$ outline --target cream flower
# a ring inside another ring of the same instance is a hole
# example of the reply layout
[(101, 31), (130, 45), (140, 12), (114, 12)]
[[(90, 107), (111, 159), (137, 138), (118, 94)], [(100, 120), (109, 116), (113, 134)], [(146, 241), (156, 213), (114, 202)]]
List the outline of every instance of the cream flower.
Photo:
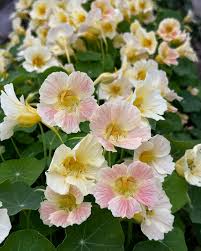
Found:
[(33, 7), (33, 8), (30, 14), (32, 19), (36, 19), (43, 20), (47, 19), (50, 13), (51, 9), (51, 1), (45, 0), (38, 0), (34, 2)]
[(174, 164), (173, 159), (170, 155), (170, 149), (171, 151), (170, 143), (166, 138), (160, 135), (157, 135), (153, 137), (147, 142), (143, 142), (141, 146), (135, 150), (134, 159), (135, 160), (139, 160), (149, 165), (149, 166), (153, 168), (155, 176), (161, 180), (162, 182), (166, 176), (171, 174), (173, 172), (174, 168)]
[(157, 42), (155, 34), (153, 31), (149, 32), (146, 32), (146, 30), (142, 28), (141, 28), (137, 29), (137, 30), (135, 34), (139, 43), (143, 49), (144, 48), (150, 55), (153, 55), (155, 53), (157, 45)]
[(183, 44), (176, 48), (176, 50), (178, 53), (180, 57), (185, 57), (192, 61), (193, 62), (198, 62), (198, 58), (195, 51), (194, 50), (191, 45), (190, 40), (191, 40), (189, 36), (188, 36), (186, 40)]
[(129, 98), (130, 102), (140, 110), (141, 114), (141, 116), (147, 118), (151, 118), (158, 121), (159, 120), (163, 119), (163, 117), (162, 116), (167, 109), (167, 105), (165, 99), (161, 96), (160, 91), (161, 90), (156, 89), (152, 83), (153, 82), (154, 84), (154, 78), (152, 78), (150, 83), (150, 79), (147, 78), (143, 83), (144, 84), (137, 84), (135, 90), (134, 94)]
[(186, 151), (184, 156), (177, 161), (176, 164), (176, 169), (179, 175), (183, 176), (189, 184), (201, 187), (201, 144), (197, 144), (199, 145), (194, 146), (194, 148)]
[(120, 77), (111, 82), (104, 84), (105, 83), (101, 83), (99, 86), (98, 93), (99, 99), (109, 100), (119, 98), (126, 98), (131, 94), (132, 90), (132, 86), (130, 82), (127, 78), (122, 77), (118, 76)]
[(104, 104), (99, 107), (94, 114), (91, 119), (90, 127), (93, 135), (97, 137), (98, 140), (103, 146), (107, 151), (111, 151), (115, 152), (116, 151), (114, 147), (115, 146), (128, 149), (135, 149), (140, 146), (142, 142), (147, 141), (150, 137), (150, 127), (144, 123), (141, 119), (140, 113), (138, 109), (127, 102), (120, 99), (120, 100), (111, 101)]
[(173, 228), (174, 217), (171, 213), (171, 208), (172, 206), (168, 198), (164, 192), (161, 192), (161, 193), (157, 202), (153, 207), (149, 209), (145, 206), (144, 209), (143, 213), (139, 213), (134, 215), (134, 219), (139, 223), (141, 223), (141, 229), (143, 233), (147, 236), (149, 240), (163, 240), (164, 238), (164, 234), (170, 232)]
[(71, 185), (77, 186), (81, 192), (85, 195), (91, 193), (96, 181), (99, 169), (104, 165), (105, 160), (103, 156), (103, 150), (101, 146), (98, 142), (93, 136), (89, 134), (78, 143), (72, 150), (64, 145), (59, 146), (56, 150), (49, 168), (46, 174), (47, 180), (47, 184), (51, 189), (60, 194), (67, 194)]
[[(11, 225), (10, 219), (8, 215), (7, 209), (1, 208), (0, 209), (0, 242), (1, 244), (8, 235), (10, 231), (12, 226)], [(0, 207), (2, 207), (2, 203), (0, 201)]]
[(4, 90), (0, 96), (1, 106), (6, 116), (3, 121), (0, 125), (0, 139), (3, 140), (10, 138), (13, 135), (15, 126), (20, 125), (18, 126), (25, 127), (31, 127), (40, 121), (40, 118), (35, 109), (25, 103), (23, 96), (18, 100), (14, 91), (13, 84), (8, 84), (4, 86)]
[(41, 72), (45, 71), (47, 69), (52, 66), (56, 66), (60, 64), (58, 62), (54, 57), (53, 59), (52, 55), (47, 47), (36, 45), (37, 46), (30, 47), (25, 50), (24, 53), (25, 62), (23, 62), (23, 67), (24, 67), (26, 71), (30, 72), (34, 71)]
[(31, 5), (33, 1), (34, 0), (18, 0), (20, 1), (16, 2), (16, 6), (15, 4), (16, 10), (20, 12), (25, 10), (29, 8)]
[(137, 4), (138, 12), (145, 13), (152, 11), (154, 9), (154, 5), (152, 0), (137, 0)]
[(71, 73), (69, 76), (63, 72), (56, 72), (49, 75), (42, 85), (39, 91), (40, 95), (40, 104), (38, 104), (38, 111), (43, 121), (50, 126), (58, 126), (67, 133), (75, 133), (79, 131), (79, 126), (80, 122), (88, 121), (97, 107), (96, 101), (93, 96), (94, 88), (93, 81), (88, 77), (86, 73), (76, 72)]
[(64, 9), (56, 7), (53, 12), (50, 16), (49, 21), (49, 23), (48, 23), (51, 28), (57, 27), (58, 25), (63, 24), (70, 24), (70, 17), (69, 15)]

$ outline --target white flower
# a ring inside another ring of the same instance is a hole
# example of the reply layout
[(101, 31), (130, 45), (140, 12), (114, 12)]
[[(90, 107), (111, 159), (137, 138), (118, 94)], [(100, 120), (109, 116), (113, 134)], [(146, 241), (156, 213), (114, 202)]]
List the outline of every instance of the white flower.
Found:
[(43, 72), (44, 71), (50, 67), (59, 65), (58, 61), (54, 58), (52, 57), (51, 53), (48, 48), (40, 45), (35, 45), (37, 46), (30, 47), (25, 50), (24, 53), (25, 62), (23, 62), (23, 67), (29, 72), (35, 71), (39, 72)]
[(164, 234), (170, 232), (173, 228), (174, 217), (171, 213), (171, 208), (172, 206), (168, 198), (164, 192), (161, 192), (159, 199), (157, 203), (154, 207), (150, 209), (146, 208), (144, 209), (144, 213), (140, 214), (134, 215), (134, 219), (138, 220), (137, 221), (141, 222), (141, 229), (143, 233), (147, 236), (149, 240), (163, 240), (164, 238)]
[(134, 160), (140, 160), (140, 161), (148, 164), (149, 166), (153, 168), (155, 176), (161, 180), (159, 181), (163, 181), (165, 177), (169, 174), (169, 175), (173, 172), (175, 164), (174, 165), (173, 159), (170, 155), (170, 149), (171, 151), (170, 143), (166, 138), (160, 135), (157, 135), (153, 137), (147, 142), (143, 142), (141, 146), (135, 150)]
[(32, 19), (46, 20), (48, 17), (50, 13), (51, 9), (51, 1), (45, 0), (38, 0), (34, 2), (33, 7), (33, 8), (30, 14)]
[[(8, 215), (7, 209), (1, 208), (0, 210), (0, 242), (1, 244), (8, 235), (10, 231), (12, 226), (11, 225), (10, 219)], [(2, 204), (0, 201), (0, 208), (2, 205)]]
[(194, 148), (186, 151), (184, 156), (177, 161), (176, 164), (176, 169), (179, 175), (183, 176), (189, 184), (201, 187), (201, 144), (197, 144), (199, 145), (194, 146)]
[(130, 97), (130, 102), (140, 110), (142, 116), (146, 118), (151, 118), (157, 121), (163, 119), (163, 117), (162, 116), (167, 109), (167, 104), (165, 99), (161, 96), (160, 91), (153, 86), (152, 83), (154, 83), (154, 75), (150, 82), (147, 80), (144, 81), (143, 84), (137, 84), (135, 90), (134, 94)]
[(18, 100), (14, 91), (13, 84), (8, 84), (4, 86), (5, 92), (3, 90), (0, 98), (1, 104), (1, 108), (2, 108), (6, 116), (3, 121), (0, 125), (0, 140), (4, 140), (9, 138), (13, 135), (14, 131), (14, 127), (17, 125), (24, 127), (30, 127), (39, 122), (40, 118), (35, 109), (28, 105), (26, 105), (23, 96)]
[(102, 154), (103, 150), (100, 144), (92, 135), (89, 134), (79, 142), (72, 150), (68, 147), (64, 145), (59, 146), (56, 150), (49, 168), (46, 174), (47, 180), (47, 184), (50, 188), (56, 192), (62, 194), (66, 194), (68, 191), (71, 184), (79, 188), (80, 191), (85, 195), (91, 193), (94, 186), (97, 178), (98, 172), (103, 165), (105, 160)]
[(190, 41), (191, 43), (191, 40), (189, 36), (188, 36), (185, 42), (176, 49), (176, 50), (178, 53), (180, 57), (185, 57), (192, 61), (193, 62), (198, 62), (198, 58), (196, 54), (196, 53), (192, 47)]

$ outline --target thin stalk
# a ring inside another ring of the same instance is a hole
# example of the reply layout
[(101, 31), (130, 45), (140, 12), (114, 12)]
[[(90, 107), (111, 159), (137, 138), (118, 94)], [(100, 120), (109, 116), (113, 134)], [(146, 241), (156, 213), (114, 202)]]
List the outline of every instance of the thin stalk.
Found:
[(40, 124), (42, 123), (37, 124), (39, 125), (41, 133), (43, 145), (43, 149), (44, 153), (45, 164), (46, 164), (47, 158), (47, 150), (45, 137), (42, 125)]
[(11, 140), (11, 141), (16, 152), (19, 158), (21, 158), (21, 156), (18, 148), (13, 139), (12, 137)]

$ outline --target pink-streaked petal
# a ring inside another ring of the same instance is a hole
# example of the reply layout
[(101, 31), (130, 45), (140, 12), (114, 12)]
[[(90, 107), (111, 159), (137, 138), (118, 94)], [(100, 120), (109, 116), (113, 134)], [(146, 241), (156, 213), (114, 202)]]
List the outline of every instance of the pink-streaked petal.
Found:
[(39, 209), (40, 217), (40, 218), (43, 222), (45, 224), (49, 226), (52, 226), (52, 223), (51, 223), (49, 218), (51, 214), (57, 211), (57, 209), (56, 205), (51, 202), (47, 201), (43, 201), (43, 203), (42, 201)]
[(57, 200), (59, 196), (59, 194), (55, 192), (48, 186), (47, 185), (45, 192), (44, 191), (45, 198), (49, 201), (54, 203), (56, 200), (57, 202)]
[(98, 183), (95, 188), (93, 194), (96, 200), (96, 203), (100, 205), (101, 208), (105, 208), (108, 207), (108, 204), (110, 200), (114, 198), (114, 193), (111, 187), (108, 185), (102, 183)]
[(56, 124), (54, 120), (54, 117), (58, 111), (58, 110), (53, 107), (55, 106), (50, 105), (46, 105), (42, 103), (41, 103), (37, 105), (37, 111), (40, 116), (41, 117), (43, 122), (50, 126), (55, 126)]
[(69, 75), (68, 83), (68, 87), (78, 96), (82, 98), (81, 99), (89, 97), (94, 93), (94, 86), (93, 82), (90, 78), (86, 73), (84, 73), (77, 71), (79, 72), (74, 72)]
[(158, 195), (160, 191), (158, 187), (157, 187), (154, 179), (152, 180), (147, 180), (141, 183), (139, 188), (138, 189), (137, 193), (135, 195), (136, 200), (144, 205), (145, 205), (151, 208), (157, 203), (158, 199)]
[(97, 110), (98, 106), (96, 100), (92, 97), (90, 98), (88, 98), (80, 102), (79, 113), (80, 111), (80, 119), (84, 121), (87, 120), (89, 120), (95, 111)]
[(128, 166), (129, 172), (130, 175), (134, 177), (135, 177), (135, 179), (139, 181), (144, 180), (152, 179), (154, 177), (153, 172), (151, 167), (144, 163), (139, 161), (135, 161)]
[(54, 72), (48, 76), (42, 85), (39, 91), (40, 97), (40, 101), (43, 103), (49, 104), (53, 104), (57, 102), (58, 100), (58, 96), (62, 91), (66, 90), (67, 86), (68, 76), (66, 73), (62, 72)]
[(74, 195), (76, 199), (76, 203), (79, 204), (82, 202), (83, 202), (84, 197), (81, 191), (75, 186), (71, 185), (69, 191), (70, 194)]
[(102, 181), (106, 183), (111, 184), (111, 182), (113, 182), (120, 177), (128, 175), (127, 174), (127, 170), (128, 170), (126, 165), (122, 163), (123, 164), (117, 164), (115, 165), (111, 168), (103, 168), (100, 173), (100, 181)]
[(79, 122), (80, 122), (78, 118), (75, 113), (69, 113), (63, 110), (59, 112), (55, 115), (55, 122), (62, 130), (68, 134), (73, 133), (78, 133), (76, 132), (80, 131), (79, 126)]
[(69, 216), (68, 221), (69, 221), (71, 225), (77, 224), (79, 225), (83, 222), (87, 220), (87, 219), (91, 214), (91, 207), (92, 207), (91, 203), (85, 202), (83, 202), (83, 203), (79, 205), (79, 207), (74, 210), (73, 211), (69, 213)]
[(58, 227), (62, 226), (61, 227), (65, 228), (70, 225), (72, 224), (69, 221), (69, 213), (66, 212), (68, 211), (60, 210), (58, 211), (57, 211), (51, 214), (49, 218), (51, 224), (56, 226)]
[(133, 198), (115, 197), (117, 198), (113, 198), (109, 203), (108, 209), (111, 210), (114, 217), (118, 217), (131, 219), (134, 215), (136, 213), (141, 211), (141, 207), (139, 203)]

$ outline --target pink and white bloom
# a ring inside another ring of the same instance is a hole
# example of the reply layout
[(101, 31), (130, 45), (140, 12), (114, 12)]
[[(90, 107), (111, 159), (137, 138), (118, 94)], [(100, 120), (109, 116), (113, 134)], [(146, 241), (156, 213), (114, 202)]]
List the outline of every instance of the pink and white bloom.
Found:
[(98, 172), (105, 164), (105, 160), (103, 156), (103, 150), (99, 142), (90, 134), (89, 134), (84, 138), (72, 149), (71, 149), (63, 144), (58, 147), (55, 152), (52, 161), (48, 170), (46, 174), (47, 184), (51, 189), (60, 194), (67, 194), (71, 185), (77, 186), (81, 190), (84, 195), (90, 194), (94, 186), (97, 179)]
[(131, 104), (125, 101), (121, 100), (114, 101), (108, 102), (99, 107), (94, 114), (91, 119), (90, 127), (93, 135), (94, 135), (107, 151), (116, 151), (114, 146), (120, 147), (128, 149), (135, 149), (140, 146), (142, 142), (147, 141), (151, 136), (151, 130), (149, 126), (142, 121), (140, 113), (138, 109)]
[(152, 208), (158, 200), (158, 193), (160, 189), (153, 175), (153, 173), (150, 167), (142, 162), (136, 161), (127, 166), (124, 162), (123, 164), (115, 165), (111, 168), (105, 168), (101, 170), (99, 180), (94, 190), (93, 194), (96, 199), (96, 203), (100, 205), (101, 208), (108, 208), (112, 213), (115, 217), (129, 218), (129, 219), (133, 217), (135, 213), (138, 213), (142, 211), (142, 205)]
[(171, 213), (171, 208), (172, 206), (169, 200), (169, 199), (164, 192), (161, 192), (160, 196), (157, 202), (153, 208), (149, 210), (146, 206), (141, 214), (134, 215), (134, 219), (141, 223), (141, 229), (143, 233), (147, 236), (149, 240), (155, 240), (155, 241), (164, 239), (164, 234), (170, 232), (173, 228), (174, 217)]
[(134, 159), (135, 160), (139, 160), (149, 165), (153, 170), (156, 177), (163, 181), (166, 176), (171, 174), (174, 170), (175, 163), (174, 165), (173, 159), (170, 154), (171, 147), (170, 146), (170, 142), (164, 137), (160, 135), (157, 135), (153, 137), (147, 142), (143, 142), (141, 146), (139, 148), (135, 150)]
[(49, 226), (56, 225), (54, 226), (66, 228), (67, 226), (71, 226), (75, 224), (79, 225), (87, 219), (91, 214), (91, 203), (87, 202), (83, 202), (84, 198), (82, 194), (79, 189), (74, 186), (70, 186), (68, 193), (63, 195), (56, 193), (48, 187), (46, 188), (45, 192), (45, 196), (46, 200), (42, 202), (39, 210), (40, 214), (40, 217), (44, 224), (48, 225)]
[(89, 120), (95, 110), (96, 110), (97, 106), (96, 100), (93, 98), (94, 88), (93, 81), (88, 77), (86, 73), (76, 72), (71, 73), (69, 76), (63, 72), (56, 72), (49, 75), (42, 85), (39, 91), (40, 95), (40, 103), (37, 108), (38, 112), (42, 118), (43, 122), (50, 126), (58, 126), (67, 133), (75, 133), (79, 131), (79, 126), (80, 122)]
[(39, 122), (40, 122), (40, 118), (38, 114), (37, 113), (36, 109), (25, 103), (24, 97), (22, 96), (19, 100), (16, 96), (13, 85), (12, 83), (4, 86), (4, 91), (1, 92), (0, 100), (1, 104), (1, 108), (2, 108), (6, 116), (5, 116), (3, 121), (0, 125), (0, 140), (2, 141), (6, 139), (9, 139), (14, 134), (14, 130), (15, 126), (26, 127), (31, 127)]
[(157, 32), (160, 37), (165, 41), (169, 42), (173, 40), (185, 40), (186, 34), (181, 32), (181, 26), (178, 20), (173, 18), (166, 18), (160, 22), (159, 27)]
[(158, 50), (158, 56), (156, 58), (158, 62), (162, 64), (173, 65), (177, 65), (178, 63), (177, 59), (179, 58), (179, 54), (176, 49), (174, 49), (170, 48), (167, 42), (162, 42), (159, 47)]

